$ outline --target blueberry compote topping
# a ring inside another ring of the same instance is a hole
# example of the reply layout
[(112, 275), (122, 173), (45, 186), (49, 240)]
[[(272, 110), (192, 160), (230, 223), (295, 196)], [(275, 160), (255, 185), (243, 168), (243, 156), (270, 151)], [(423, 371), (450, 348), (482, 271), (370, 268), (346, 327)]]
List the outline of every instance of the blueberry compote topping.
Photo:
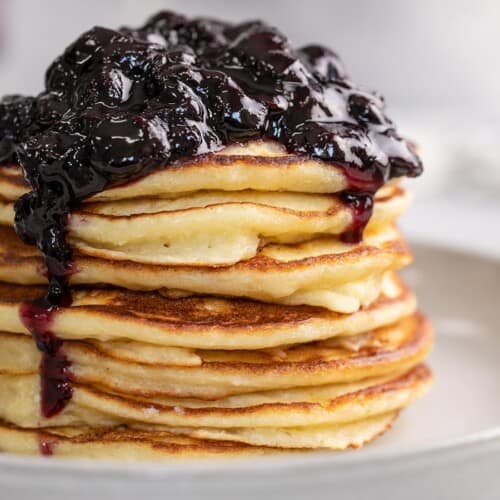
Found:
[(352, 208), (354, 224), (344, 235), (345, 241), (358, 242), (371, 213), (375, 191), (392, 177), (420, 175), (422, 168), (419, 159), (383, 112), (384, 104), (381, 96), (359, 89), (350, 81), (338, 56), (329, 49), (314, 44), (295, 50), (284, 35), (274, 28), (258, 21), (235, 25), (207, 19), (188, 19), (170, 12), (160, 12), (139, 29), (123, 28), (117, 31), (96, 26), (81, 36), (47, 69), (44, 91), (36, 97), (10, 96), (0, 101), (0, 162), (19, 161), (33, 191), (17, 200), (15, 224), (17, 233), (26, 243), (36, 244), (44, 255), (50, 284), (44, 302), (54, 314), (60, 306), (69, 303), (68, 276), (72, 271), (72, 251), (66, 240), (68, 215), (84, 198), (169, 164), (174, 168), (177, 160), (220, 150), (227, 144), (257, 138), (279, 141), (291, 153), (323, 161), (344, 169), (349, 184), (342, 197)]

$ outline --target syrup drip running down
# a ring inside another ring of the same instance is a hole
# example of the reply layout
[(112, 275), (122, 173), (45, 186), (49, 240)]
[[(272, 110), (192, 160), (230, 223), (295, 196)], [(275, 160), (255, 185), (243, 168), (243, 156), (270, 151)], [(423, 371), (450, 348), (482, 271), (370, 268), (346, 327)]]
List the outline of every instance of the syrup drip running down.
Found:
[(342, 241), (346, 243), (356, 243), (362, 240), (364, 230), (372, 214), (374, 202), (372, 193), (363, 193), (359, 192), (355, 193), (348, 191), (346, 191), (341, 194), (343, 201), (351, 207), (351, 212), (353, 221), (350, 228), (344, 232), (341, 236)]
[(38, 440), (39, 438), (39, 450), (41, 455), (46, 456), (52, 456), (54, 452), (54, 446), (57, 444), (52, 440), (47, 440), (44, 436), (43, 434), (40, 434)]
[[(327, 48), (315, 45), (294, 49), (286, 37), (276, 29), (258, 21), (235, 25), (208, 19), (188, 19), (170, 12), (160, 12), (139, 29), (123, 28), (117, 31), (97, 26), (80, 36), (47, 70), (44, 91), (36, 97), (8, 96), (0, 101), (0, 162), (19, 161), (32, 190), (16, 202), (15, 230), (24, 242), (37, 246), (44, 255), (49, 279), (48, 293), (42, 301), (25, 307), (23, 320), (32, 333), (42, 353), (42, 411), (55, 415), (71, 397), (69, 368), (60, 343), (38, 317), (53, 318), (59, 307), (69, 305), (68, 275), (74, 271), (72, 250), (66, 239), (69, 214), (82, 200), (111, 186), (126, 182), (160, 168), (175, 168), (177, 160), (218, 151), (228, 144), (263, 138), (280, 142), (291, 153), (323, 161), (343, 170), (349, 184), (342, 198), (352, 209), (353, 225), (342, 237), (347, 242), (359, 242), (372, 212), (374, 192), (392, 177), (420, 175), (423, 166), (409, 144), (398, 134), (393, 123), (384, 115), (384, 102), (380, 96), (360, 89), (350, 81), (338, 56)], [(50, 401), (59, 390), (59, 402)]]
[(41, 354), (41, 359), (39, 368), (41, 383), (41, 413), (44, 417), (49, 418), (61, 412), (72, 397), (72, 392), (70, 364), (62, 348), (62, 340), (56, 337), (50, 330), (53, 320), (59, 308), (48, 303), (43, 298), (31, 303), (22, 304), (20, 315), (22, 322), (31, 333)]

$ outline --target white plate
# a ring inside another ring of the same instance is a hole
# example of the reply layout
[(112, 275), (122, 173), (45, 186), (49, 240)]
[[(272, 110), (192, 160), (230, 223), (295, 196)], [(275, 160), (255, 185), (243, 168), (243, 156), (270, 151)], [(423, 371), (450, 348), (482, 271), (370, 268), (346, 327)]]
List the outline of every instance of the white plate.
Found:
[(300, 499), (382, 498), (386, 500), (405, 498), (500, 499), (500, 398), (498, 393), (500, 380), (500, 262), (449, 250), (415, 245), (417, 264), (406, 272), (406, 277), (417, 290), (422, 308), (432, 317), (437, 330), (437, 344), (430, 361), (436, 373), (436, 384), (430, 394), (403, 413), (391, 431), (364, 449), (341, 453), (324, 452), (274, 458), (160, 465), (143, 464), (127, 465), (0, 455), (0, 500), (74, 500), (93, 499), (148, 500), (163, 498), (190, 500), (195, 499)]

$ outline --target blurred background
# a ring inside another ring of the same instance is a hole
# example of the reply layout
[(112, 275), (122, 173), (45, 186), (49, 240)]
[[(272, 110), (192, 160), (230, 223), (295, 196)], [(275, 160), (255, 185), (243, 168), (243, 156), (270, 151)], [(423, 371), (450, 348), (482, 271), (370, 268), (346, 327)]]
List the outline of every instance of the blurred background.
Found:
[(417, 195), (415, 205), (404, 222), (405, 229), (413, 239), (441, 244), (452, 244), (482, 252), (500, 256), (500, 191), (500, 156), (497, 152), (500, 140), (500, 2), (496, 0), (467, 1), (463, 0), (420, 0), (415, 2), (396, 0), (243, 0), (84, 0), (52, 0), (48, 2), (33, 0), (0, 0), (0, 93), (38, 93), (42, 87), (44, 71), (52, 59), (81, 32), (96, 24), (112, 27), (141, 24), (148, 16), (160, 9), (170, 9), (191, 15), (219, 16), (234, 21), (251, 18), (261, 18), (280, 27), (296, 45), (317, 42), (329, 45), (341, 55), (353, 80), (366, 87), (380, 91), (386, 98), (389, 116), (395, 120), (402, 132), (419, 144), (426, 168), (425, 176), (411, 183)]

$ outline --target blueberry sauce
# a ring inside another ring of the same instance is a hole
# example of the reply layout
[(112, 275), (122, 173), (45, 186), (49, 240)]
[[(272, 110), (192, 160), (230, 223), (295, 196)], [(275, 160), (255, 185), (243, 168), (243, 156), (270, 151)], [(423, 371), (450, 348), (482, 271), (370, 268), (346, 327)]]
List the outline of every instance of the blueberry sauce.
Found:
[(346, 191), (341, 194), (342, 201), (351, 207), (351, 212), (353, 221), (351, 225), (341, 236), (342, 241), (346, 243), (357, 243), (362, 239), (364, 230), (372, 214), (374, 201), (372, 193)]
[[(23, 242), (37, 246), (44, 255), (50, 287), (43, 301), (48, 317), (70, 302), (68, 277), (73, 271), (72, 250), (66, 239), (68, 215), (82, 200), (107, 188), (141, 176), (167, 165), (174, 169), (177, 160), (218, 151), (228, 144), (258, 138), (277, 140), (291, 153), (320, 160), (343, 169), (349, 184), (342, 198), (352, 209), (353, 223), (342, 239), (351, 242), (359, 242), (372, 212), (374, 192), (392, 177), (420, 175), (423, 166), (409, 143), (399, 136), (392, 122), (385, 116), (383, 99), (378, 95), (360, 89), (350, 81), (340, 59), (333, 51), (318, 45), (294, 49), (286, 37), (276, 29), (258, 21), (234, 24), (207, 19), (189, 19), (171, 12), (160, 12), (139, 29), (122, 28), (118, 30), (96, 27), (83, 34), (58, 57), (47, 70), (44, 91), (36, 97), (6, 96), (0, 102), (0, 162), (19, 161), (32, 190), (15, 203), (15, 228)], [(42, 375), (45, 396), (52, 399), (54, 386), (58, 388), (61, 402), (54, 405), (44, 402), (46, 413), (57, 413), (71, 395), (71, 387), (64, 377), (70, 372), (60, 344), (48, 331), (47, 325), (29, 319), (40, 316), (40, 303), (25, 307), (25, 323), (33, 334), (44, 356), (47, 376)]]
[(55, 444), (52, 440), (47, 440), (43, 435), (39, 435), (39, 451), (41, 455), (46, 456), (52, 456), (54, 452), (54, 448)]
[(41, 386), (41, 413), (44, 417), (49, 418), (61, 412), (72, 397), (72, 392), (70, 364), (62, 348), (62, 340), (56, 337), (50, 330), (56, 312), (59, 308), (46, 302), (45, 297), (30, 303), (23, 304), (20, 313), (22, 322), (32, 334), (41, 353), (41, 359), (39, 367)]

